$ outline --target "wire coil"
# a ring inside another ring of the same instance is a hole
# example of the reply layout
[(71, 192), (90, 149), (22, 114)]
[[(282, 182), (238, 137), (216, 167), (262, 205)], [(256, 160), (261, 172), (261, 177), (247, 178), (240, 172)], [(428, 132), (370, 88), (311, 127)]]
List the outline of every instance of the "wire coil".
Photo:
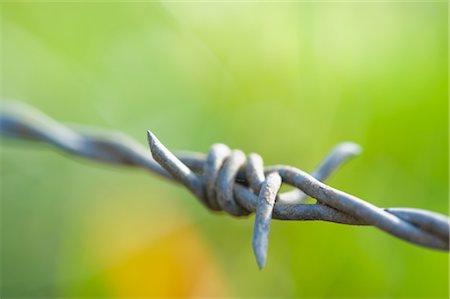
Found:
[[(103, 132), (92, 128), (74, 128), (66, 126), (51, 119), (35, 109), (20, 103), (11, 103), (4, 106), (0, 116), (0, 134), (12, 138), (46, 142), (72, 154), (106, 163), (140, 167), (183, 185), (193, 193), (206, 208), (215, 211), (223, 211), (233, 216), (245, 216), (255, 212), (255, 225), (252, 242), (258, 265), (261, 269), (266, 264), (269, 231), (271, 219), (292, 220), (319, 220), (352, 225), (372, 225), (390, 234), (414, 244), (430, 248), (449, 251), (450, 222), (447, 216), (421, 209), (401, 208), (379, 208), (361, 199), (326, 185), (322, 182), (331, 175), (333, 171), (346, 161), (360, 153), (360, 147), (353, 143), (342, 143), (337, 145), (311, 175), (291, 166), (279, 165), (264, 168), (262, 157), (254, 153), (247, 156), (240, 150), (232, 150), (223, 144), (214, 144), (207, 155), (191, 152), (173, 154), (149, 130), (148, 139), (152, 155), (140, 144), (120, 133)], [(291, 192), (278, 193), (282, 184), (289, 184), (295, 188)], [(309, 196), (316, 199), (316, 204), (303, 204), (303, 200)]]

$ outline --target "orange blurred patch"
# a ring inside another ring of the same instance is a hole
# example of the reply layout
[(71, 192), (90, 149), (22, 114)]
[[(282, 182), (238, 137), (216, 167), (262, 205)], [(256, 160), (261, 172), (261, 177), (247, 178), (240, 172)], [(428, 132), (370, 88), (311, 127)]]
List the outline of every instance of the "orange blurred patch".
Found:
[(114, 290), (113, 294), (117, 296), (164, 297), (179, 297), (226, 296), (222, 280), (219, 276), (211, 259), (201, 240), (191, 226), (186, 226), (159, 239), (132, 253), (105, 272), (106, 283)]
[(93, 201), (93, 205), (89, 210), (85, 225), (85, 247), (89, 254), (95, 261), (98, 273), (110, 297), (207, 297), (226, 296), (226, 287), (217, 265), (198, 232), (188, 219), (188, 214), (181, 212), (165, 194), (160, 194), (154, 199), (148, 198), (148, 194), (121, 194), (116, 190), (111, 194), (102, 194), (101, 199)]

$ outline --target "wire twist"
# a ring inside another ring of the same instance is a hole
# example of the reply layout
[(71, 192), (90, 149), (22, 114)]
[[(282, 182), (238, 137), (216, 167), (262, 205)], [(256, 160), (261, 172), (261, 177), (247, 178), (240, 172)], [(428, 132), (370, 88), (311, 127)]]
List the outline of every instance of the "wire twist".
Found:
[[(0, 135), (14, 138), (47, 142), (69, 153), (106, 163), (140, 167), (164, 177), (182, 184), (194, 194), (204, 206), (213, 211), (223, 211), (234, 216), (245, 216), (256, 212), (252, 244), (259, 268), (263, 268), (266, 262), (271, 219), (289, 220), (318, 220), (353, 225), (372, 225), (390, 234), (414, 244), (430, 248), (449, 251), (449, 217), (436, 213), (420, 209), (404, 208), (379, 208), (361, 199), (326, 185), (322, 182), (332, 174), (341, 164), (360, 153), (360, 146), (350, 142), (338, 144), (311, 175), (294, 167), (282, 165), (272, 166), (264, 168), (261, 156), (253, 153), (247, 156), (241, 150), (232, 150), (223, 144), (213, 144), (207, 155), (191, 152), (173, 154), (148, 130), (148, 140), (152, 155), (140, 144), (120, 133), (104, 132), (90, 128), (71, 128), (54, 121), (35, 109), (20, 103), (12, 103), (4, 106), (0, 118)], [(279, 193), (282, 183), (295, 187), (291, 192)], [(318, 200), (314, 205), (302, 203), (309, 196)]]

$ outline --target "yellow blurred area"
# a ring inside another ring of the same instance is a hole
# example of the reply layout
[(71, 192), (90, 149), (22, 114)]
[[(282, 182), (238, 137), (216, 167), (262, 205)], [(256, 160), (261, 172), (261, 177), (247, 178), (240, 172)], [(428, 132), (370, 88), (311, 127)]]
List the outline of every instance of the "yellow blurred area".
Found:
[[(130, 198), (130, 194), (120, 194), (114, 193), (95, 201), (86, 218), (84, 238), (84, 245), (95, 261), (99, 270), (98, 277), (102, 280), (107, 293), (113, 294), (118, 297), (182, 297), (225, 296), (227, 293), (223, 278), (214, 259), (196, 228), (189, 220), (187, 214), (179, 211), (176, 207), (166, 203), (171, 201), (162, 194), (157, 196), (158, 200), (165, 202), (164, 207), (151, 211), (147, 202), (122, 199)], [(136, 198), (146, 198), (145, 194), (132, 194)]]
[[(220, 142), (243, 151), (261, 153), (266, 165), (288, 164), (310, 173), (337, 142), (353, 141), (365, 148), (362, 155), (341, 169), (326, 183), (381, 207), (414, 207), (448, 214), (449, 181), (448, 82), (448, 2), (438, 1), (247, 1), (238, 3), (231, 1), (8, 1), (0, 2), (1, 48), (1, 97), (28, 103), (59, 121), (120, 131), (146, 146), (146, 130), (152, 130), (170, 150), (191, 150), (206, 153), (212, 143)], [(56, 151), (49, 145), (4, 141), (0, 155), (1, 247), (1, 298), (110, 298), (151, 297), (324, 298), (448, 298), (448, 254), (411, 245), (374, 228), (348, 226), (319, 222), (274, 221), (271, 228), (267, 267), (259, 272), (250, 246), (254, 216), (242, 219), (208, 211), (186, 190), (141, 170), (99, 164)]]
[(190, 225), (176, 230), (142, 247), (120, 259), (103, 273), (114, 294), (120, 297), (136, 296), (176, 297), (194, 297), (225, 296), (226, 292), (223, 280), (219, 274), (216, 266), (212, 262), (211, 257), (195, 230)]

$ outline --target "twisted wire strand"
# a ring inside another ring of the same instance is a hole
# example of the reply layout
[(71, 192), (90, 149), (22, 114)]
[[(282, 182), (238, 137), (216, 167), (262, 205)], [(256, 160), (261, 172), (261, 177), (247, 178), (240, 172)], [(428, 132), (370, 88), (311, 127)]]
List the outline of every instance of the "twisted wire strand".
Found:
[[(417, 245), (440, 250), (449, 250), (449, 240), (450, 222), (448, 217), (431, 211), (408, 208), (379, 208), (361, 199), (331, 187), (323, 183), (338, 167), (351, 158), (359, 154), (361, 150), (359, 146), (350, 142), (338, 144), (311, 175), (299, 169), (290, 166), (278, 165), (264, 168), (261, 156), (253, 153), (247, 156), (239, 150), (232, 150), (223, 144), (214, 144), (207, 155), (191, 152), (172, 153), (149, 130), (148, 139), (152, 156), (142, 145), (120, 133), (113, 133), (87, 127), (74, 127), (64, 125), (48, 117), (37, 110), (24, 104), (15, 102), (3, 105), (0, 117), (0, 136), (20, 139), (46, 142), (68, 153), (105, 163), (138, 167), (148, 170), (167, 179), (180, 183), (192, 192), (204, 206), (213, 211), (223, 211), (234, 216), (245, 216), (251, 213), (256, 213), (252, 244), (259, 268), (263, 268), (266, 262), (271, 219), (289, 220), (317, 220), (352, 225), (371, 225), (399, 238)], [(278, 193), (282, 184), (287, 184), (295, 187), (291, 192)], [(318, 200), (315, 204), (303, 204), (303, 200), (309, 196)]]

